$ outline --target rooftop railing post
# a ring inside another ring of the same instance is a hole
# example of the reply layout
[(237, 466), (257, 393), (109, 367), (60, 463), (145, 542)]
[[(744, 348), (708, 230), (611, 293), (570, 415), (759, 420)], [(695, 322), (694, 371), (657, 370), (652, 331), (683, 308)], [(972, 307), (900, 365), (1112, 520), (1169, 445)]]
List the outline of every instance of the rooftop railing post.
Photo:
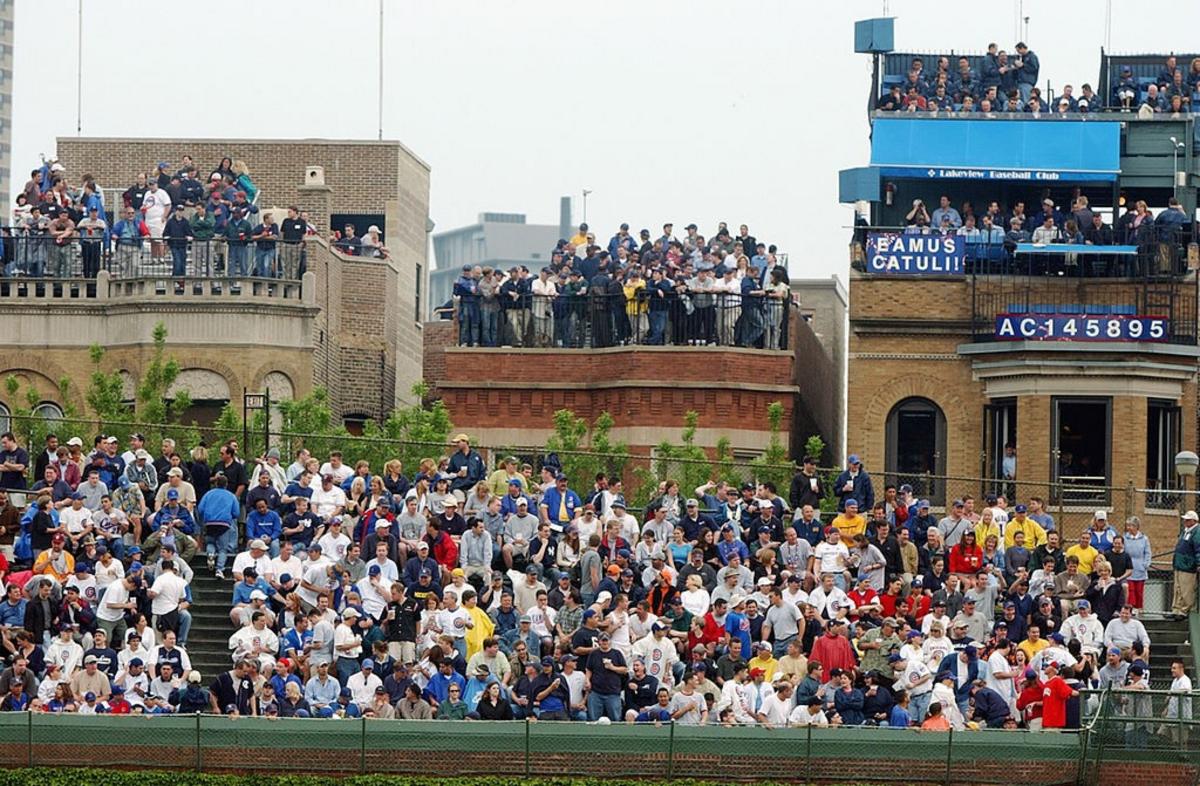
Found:
[(195, 712), (195, 738), (194, 742), (195, 748), (195, 771), (198, 773), (202, 772), (202, 726), (201, 728), (202, 714), (199, 712)]
[(671, 781), (674, 777), (674, 746), (675, 728), (677, 724), (673, 720), (669, 724), (668, 750), (667, 763), (667, 779)]

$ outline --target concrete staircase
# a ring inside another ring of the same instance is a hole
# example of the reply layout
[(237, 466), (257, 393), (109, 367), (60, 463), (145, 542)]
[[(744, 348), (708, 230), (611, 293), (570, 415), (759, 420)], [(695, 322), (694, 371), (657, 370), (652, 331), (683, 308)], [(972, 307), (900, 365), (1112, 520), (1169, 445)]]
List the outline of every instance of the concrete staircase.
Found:
[(234, 631), (228, 617), (233, 588), (233, 580), (227, 565), (227, 578), (223, 580), (215, 578), (208, 569), (204, 554), (200, 553), (190, 562), (194, 575), (191, 587), (193, 598), (191, 609), (193, 624), (189, 634), (187, 650), (194, 668), (200, 670), (203, 676), (203, 684), (207, 686), (217, 673), (232, 668), (231, 652), (228, 648), (228, 640)]
[(1171, 681), (1170, 666), (1172, 659), (1182, 656), (1191, 675), (1192, 649), (1187, 619), (1175, 620), (1159, 614), (1147, 613), (1140, 617), (1151, 640), (1150, 661), (1151, 687), (1155, 689), (1168, 689)]

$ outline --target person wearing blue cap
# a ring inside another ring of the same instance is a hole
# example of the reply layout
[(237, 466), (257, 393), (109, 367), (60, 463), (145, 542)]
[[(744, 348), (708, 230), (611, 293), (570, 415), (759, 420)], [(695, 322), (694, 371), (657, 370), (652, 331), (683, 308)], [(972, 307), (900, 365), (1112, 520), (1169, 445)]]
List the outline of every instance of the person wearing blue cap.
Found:
[(361, 707), (369, 705), (373, 698), (376, 688), (382, 687), (382, 680), (375, 672), (375, 663), (373, 659), (368, 657), (361, 661), (360, 670), (349, 676), (343, 687), (351, 691), (353, 702)]
[(856, 454), (851, 454), (847, 460), (847, 468), (839, 474), (833, 485), (834, 494), (839, 498), (838, 511), (844, 511), (846, 500), (853, 499), (857, 501), (860, 510), (871, 510), (874, 506), (875, 495), (871, 478), (863, 467), (860, 457)]

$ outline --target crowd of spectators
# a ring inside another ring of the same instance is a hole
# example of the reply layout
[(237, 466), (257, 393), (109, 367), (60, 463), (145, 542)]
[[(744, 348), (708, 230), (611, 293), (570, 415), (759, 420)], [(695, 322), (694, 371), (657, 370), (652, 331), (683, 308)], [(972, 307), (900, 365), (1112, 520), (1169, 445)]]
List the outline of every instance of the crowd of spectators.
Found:
[[(10, 226), (3, 230), (4, 277), (94, 278), (102, 268), (124, 277), (164, 273), (177, 277), (225, 275), (236, 278), (248, 276), (295, 279), (305, 270), (305, 238), (315, 231), (305, 212), (292, 205), (282, 217), (258, 209), (258, 189), (245, 162), (225, 157), (207, 174), (186, 154), (177, 166), (160, 160), (151, 173), (137, 172), (133, 184), (121, 192), (115, 204), (105, 205), (105, 191), (91, 174), (82, 174), (75, 182), (61, 162), (49, 159), (33, 170), (16, 199)], [(365, 238), (347, 253), (384, 254), (376, 232), (374, 246)]]
[(1130, 200), (1114, 224), (1107, 223), (1100, 210), (1093, 210), (1086, 195), (1076, 188), (1065, 205), (1057, 205), (1048, 192), (1043, 192), (1040, 208), (1031, 215), (1024, 200), (1018, 199), (1007, 209), (994, 199), (978, 212), (971, 201), (964, 201), (958, 209), (952, 205), (949, 196), (940, 196), (938, 206), (931, 211), (923, 199), (915, 198), (904, 220), (906, 234), (952, 234), (962, 237), (967, 244), (1012, 248), (1018, 243), (1096, 245), (1143, 245), (1166, 237), (1173, 231), (1190, 236), (1194, 224), (1176, 197), (1169, 198), (1167, 207), (1154, 215), (1144, 200)]
[[(639, 517), (629, 509), (620, 479), (598, 475), (590, 488), (574, 490), (553, 460), (538, 469), (507, 456), (490, 472), (466, 434), (455, 435), (451, 454), (407, 470), (396, 459), (379, 468), (300, 450), (287, 465), (276, 450), (243, 461), (236, 442), (224, 443), (212, 464), (203, 445), (184, 457), (169, 439), (153, 457), (136, 434), (123, 454), (114, 438), (98, 438), (90, 454), (74, 436), (31, 457), (6, 433), (0, 446), (0, 523), (14, 541), (0, 623), (7, 660), (0, 710), (169, 713), (199, 712), (290, 717), (464, 718), (796, 725), (867, 725), (927, 728), (1069, 728), (1079, 723), (1083, 688), (1147, 689), (1151, 640), (1139, 618), (1151, 549), (1135, 517), (1118, 533), (1101, 509), (1083, 533), (1063, 533), (1037, 497), (1012, 506), (1002, 496), (956, 500), (942, 519), (907, 486), (877, 490), (856, 455), (833, 483), (838, 515), (826, 525), (816, 511), (828, 493), (811, 457), (804, 458), (784, 497), (772, 484), (710, 482), (689, 491), (666, 479)], [(192, 555), (199, 553), (229, 586), (230, 669), (206, 681), (187, 660)], [(1189, 512), (1175, 567), (1194, 574), (1200, 559), (1200, 529)], [(1173, 690), (1191, 689), (1181, 661), (1172, 666)], [(30, 501), (23, 509), (9, 499), (18, 492)], [(26, 473), (40, 480), (25, 491)]]
[(461, 346), (606, 347), (627, 344), (661, 344), (740, 346), (776, 349), (787, 348), (787, 327), (792, 299), (787, 271), (774, 246), (759, 242), (743, 223), (735, 236), (722, 221), (708, 241), (693, 222), (681, 237), (675, 237), (673, 223), (664, 223), (661, 237), (653, 238), (649, 229), (642, 229), (636, 238), (624, 223), (603, 247), (585, 222), (576, 235), (555, 244), (549, 265), (533, 274), (525, 265), (504, 270), (466, 265), (453, 285), (453, 296)]
[(1036, 54), (1021, 41), (1010, 54), (993, 43), (989, 44), (980, 69), (973, 67), (971, 57), (938, 56), (931, 70), (925, 68), (924, 57), (913, 57), (903, 80), (885, 80), (886, 91), (876, 102), (876, 110), (915, 113), (977, 115), (990, 117), (1019, 115), (1028, 118), (1076, 115), (1111, 110), (1135, 112), (1143, 118), (1161, 114), (1178, 116), (1193, 111), (1193, 106), (1200, 105), (1200, 58), (1193, 59), (1188, 67), (1183, 67), (1174, 55), (1168, 56), (1156, 79), (1138, 80), (1129, 66), (1123, 67), (1107, 98), (1096, 93), (1090, 84), (1083, 83), (1077, 96), (1072, 84), (1064, 84), (1058, 96), (1048, 99), (1037, 85), (1041, 65)]

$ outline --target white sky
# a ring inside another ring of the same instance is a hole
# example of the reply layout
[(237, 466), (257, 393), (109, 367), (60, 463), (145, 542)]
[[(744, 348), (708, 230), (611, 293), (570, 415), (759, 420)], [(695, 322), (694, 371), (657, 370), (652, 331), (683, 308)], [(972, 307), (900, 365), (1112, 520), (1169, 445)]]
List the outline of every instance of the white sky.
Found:
[[(557, 224), (559, 196), (576, 196), (576, 221), (581, 219), (580, 190), (589, 188), (588, 221), (606, 241), (621, 221), (655, 230), (672, 219), (678, 232), (691, 220), (708, 236), (719, 220), (749, 224), (754, 235), (790, 253), (792, 277), (845, 276), (850, 209), (837, 203), (837, 170), (866, 164), (869, 56), (853, 54), (853, 21), (882, 14), (883, 2), (771, 0), (386, 0), (384, 136), (402, 141), (432, 165), (431, 215), (439, 231), (473, 222), (481, 211), (525, 212), (533, 223)], [(87, 136), (275, 137), (377, 138), (377, 0), (219, 0), (149, 3), (126, 0), (85, 0), (82, 132)], [(13, 150), (14, 189), (42, 152), (52, 153), (55, 137), (76, 130), (76, 0), (17, 0)], [(1041, 84), (1096, 82), (1106, 4), (1097, 0), (1025, 0), (1029, 43), (1041, 60)], [(1009, 49), (1016, 41), (1016, 2), (958, 5), (892, 0), (898, 50), (983, 50), (992, 39)], [(1200, 24), (1200, 2), (1173, 3), (1167, 24), (1138, 4), (1114, 4), (1111, 47), (1117, 52), (1186, 50)]]

